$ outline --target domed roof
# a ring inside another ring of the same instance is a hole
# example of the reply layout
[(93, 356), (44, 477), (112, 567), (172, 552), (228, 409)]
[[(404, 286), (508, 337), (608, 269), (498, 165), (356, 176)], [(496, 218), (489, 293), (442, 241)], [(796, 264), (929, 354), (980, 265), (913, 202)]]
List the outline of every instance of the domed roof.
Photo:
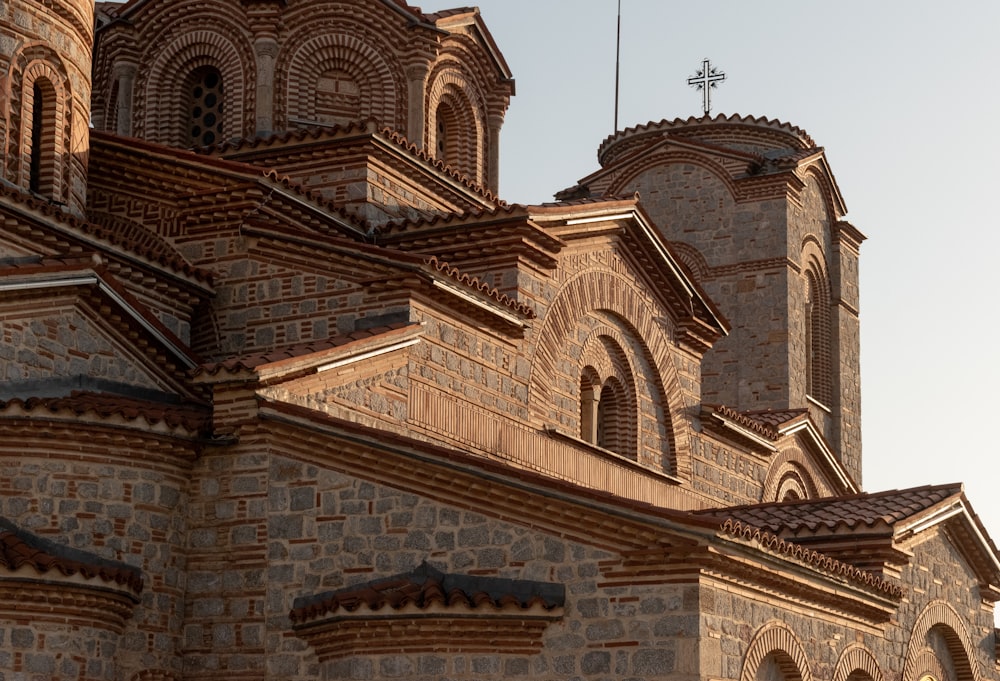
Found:
[(815, 148), (815, 143), (805, 131), (795, 126), (773, 119), (736, 115), (726, 116), (721, 114), (714, 117), (693, 117), (653, 122), (624, 129), (606, 138), (598, 148), (598, 158), (601, 165), (606, 167), (638, 148), (644, 147), (657, 138), (669, 136), (695, 138), (701, 142), (766, 157)]

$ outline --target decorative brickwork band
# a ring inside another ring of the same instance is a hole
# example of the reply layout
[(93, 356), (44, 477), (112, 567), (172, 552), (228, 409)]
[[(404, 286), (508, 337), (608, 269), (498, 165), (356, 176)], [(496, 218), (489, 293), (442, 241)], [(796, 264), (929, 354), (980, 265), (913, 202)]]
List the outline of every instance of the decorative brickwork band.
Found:
[(772, 657), (781, 672), (784, 681), (811, 681), (811, 674), (804, 650), (796, 635), (782, 623), (773, 623), (764, 626), (753, 639), (745, 655), (740, 681), (757, 681), (761, 666), (768, 657)]
[(859, 645), (851, 645), (843, 652), (839, 660), (832, 681), (872, 681), (883, 681), (883, 674), (873, 654), (867, 649)]
[(926, 663), (921, 664), (922, 654), (928, 652), (928, 636), (933, 632), (937, 632), (944, 641), (955, 672), (955, 681), (980, 681), (981, 676), (975, 662), (976, 658), (974, 646), (961, 616), (947, 603), (939, 601), (928, 605), (916, 620), (907, 648), (906, 658), (901, 681), (917, 681), (928, 672)]

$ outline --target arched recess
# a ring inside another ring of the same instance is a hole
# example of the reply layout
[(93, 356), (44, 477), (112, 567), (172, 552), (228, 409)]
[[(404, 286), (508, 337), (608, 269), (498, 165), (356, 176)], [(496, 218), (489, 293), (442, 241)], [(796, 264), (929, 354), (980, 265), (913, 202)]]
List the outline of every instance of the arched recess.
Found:
[[(213, 70), (219, 74), (223, 93), (221, 134), (223, 139), (251, 135), (254, 128), (255, 70), (248, 45), (233, 43), (230, 38), (215, 31), (205, 29), (183, 33), (160, 50), (152, 62), (141, 72), (137, 86), (137, 101), (142, 102), (142, 111), (136, 111), (137, 134), (151, 141), (173, 146), (186, 147), (191, 145), (192, 103), (191, 85), (201, 74)], [(243, 35), (235, 30), (231, 35)]]
[(837, 187), (820, 159), (799, 170), (805, 183), (814, 183), (823, 202), (828, 223), (838, 220), (847, 212)]
[(278, 126), (293, 127), (311, 122), (342, 124), (372, 118), (393, 129), (403, 130), (407, 119), (405, 105), (407, 101), (405, 79), (402, 67), (391, 59), (391, 51), (384, 46), (369, 44), (358, 34), (339, 32), (324, 34), (304, 42), (291, 56), (289, 60), (278, 64), (276, 77), (283, 82), (284, 107), (278, 107)]
[(770, 463), (764, 485), (762, 501), (767, 502), (788, 500), (788, 492), (792, 490), (796, 492), (801, 499), (812, 499), (829, 492), (824, 488), (821, 492), (812, 476), (808, 471), (808, 463), (806, 458), (798, 448), (792, 448), (782, 451), (775, 455)]
[(806, 393), (827, 407), (834, 406), (833, 358), (834, 354), (832, 332), (831, 287), (826, 259), (820, 246), (815, 237), (807, 237), (803, 242), (800, 258), (803, 281), (803, 311), (805, 364), (807, 385)]
[[(673, 347), (668, 330), (663, 328), (666, 312), (655, 307), (643, 291), (637, 290), (631, 281), (612, 272), (599, 270), (588, 270), (571, 278), (563, 285), (536, 329), (531, 374), (529, 380), (529, 407), (535, 419), (545, 424), (557, 422), (557, 409), (552, 396), (560, 392), (560, 368), (569, 364), (575, 367), (577, 381), (586, 364), (582, 358), (567, 356), (567, 347), (576, 343), (581, 320), (594, 313), (618, 320), (629, 339), (618, 341), (632, 353), (639, 353), (650, 370), (645, 379), (662, 407), (662, 414), (654, 415), (661, 424), (670, 459), (662, 462), (665, 472), (685, 478), (690, 475), (690, 458), (687, 440), (679, 429), (680, 421), (673, 416), (682, 413), (685, 406), (673, 354)], [(589, 332), (600, 334), (599, 330)]]
[[(927, 605), (916, 620), (908, 643), (902, 677), (902, 681), (918, 681), (927, 675), (932, 675), (940, 681), (945, 681), (941, 671), (950, 667), (954, 669), (954, 681), (980, 681), (981, 676), (976, 662), (975, 649), (962, 617), (949, 604), (942, 601), (936, 601)], [(940, 641), (949, 658), (948, 664), (939, 659), (940, 652), (934, 649), (934, 638)]]
[(72, 156), (73, 114), (71, 84), (64, 64), (57, 54), (45, 45), (32, 44), (25, 47), (11, 59), (10, 85), (11, 84), (6, 176), (13, 183), (42, 195), (56, 202), (67, 203), (70, 197), (73, 169)]
[(811, 674), (804, 650), (794, 633), (784, 623), (770, 623), (761, 628), (750, 643), (745, 656), (741, 673), (740, 681), (811, 681)]
[(689, 244), (679, 241), (672, 241), (670, 245), (671, 249), (676, 257), (687, 269), (694, 279), (701, 282), (708, 278), (711, 273), (711, 268), (701, 251), (693, 246)]
[(733, 199), (739, 198), (739, 189), (724, 166), (700, 154), (667, 147), (663, 150), (639, 157), (628, 166), (617, 169), (606, 193), (613, 195), (623, 194), (628, 191), (637, 190), (643, 193), (636, 183), (640, 176), (652, 170), (663, 169), (676, 165), (686, 165), (702, 169), (719, 181), (728, 191), (729, 196)]
[(471, 82), (459, 69), (452, 66), (438, 66), (430, 76), (427, 112), (428, 119), (425, 146), (435, 158), (479, 184), (484, 183), (484, 163), (487, 132), (483, 99)]
[(638, 407), (637, 392), (635, 377), (637, 370), (623, 348), (628, 341), (617, 330), (605, 325), (597, 325), (584, 342), (580, 362), (583, 366), (580, 375), (580, 438), (630, 459), (638, 459), (638, 438), (640, 411)]
[(869, 650), (858, 644), (852, 644), (843, 651), (837, 663), (832, 681), (883, 681), (884, 677), (876, 659)]

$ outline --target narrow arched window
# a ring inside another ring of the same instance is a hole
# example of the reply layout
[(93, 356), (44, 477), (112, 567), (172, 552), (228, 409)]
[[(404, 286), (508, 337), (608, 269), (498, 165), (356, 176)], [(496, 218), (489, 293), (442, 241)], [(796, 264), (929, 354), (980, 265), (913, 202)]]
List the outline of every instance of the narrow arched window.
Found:
[(620, 454), (624, 454), (624, 401), (625, 397), (623, 388), (618, 380), (610, 377), (604, 384), (601, 389), (597, 413), (597, 442), (598, 446)]
[(29, 161), (28, 174), (28, 187), (33, 192), (51, 197), (55, 187), (56, 120), (55, 89), (49, 81), (40, 78), (34, 82), (32, 89), (32, 99)]
[(457, 133), (458, 124), (457, 115), (451, 103), (444, 102), (438, 107), (436, 121), (435, 157), (450, 166), (457, 168), (459, 156)]
[(33, 98), (31, 144), (29, 179), (29, 186), (32, 192), (41, 192), (41, 176), (45, 102), (41, 85), (36, 81), (33, 88)]
[(591, 367), (587, 367), (583, 372), (581, 379), (580, 396), (580, 423), (581, 427), (580, 438), (596, 445), (598, 437), (598, 414), (600, 395), (599, 390), (600, 382), (595, 370)]
[(185, 116), (188, 121), (188, 146), (210, 146), (223, 141), (224, 92), (223, 79), (219, 70), (211, 66), (204, 66), (193, 71), (187, 81), (187, 107)]
[(830, 335), (829, 308), (823, 288), (813, 272), (809, 271), (806, 275), (804, 319), (805, 323), (805, 337), (807, 394), (826, 406), (830, 406), (832, 398), (830, 355)]

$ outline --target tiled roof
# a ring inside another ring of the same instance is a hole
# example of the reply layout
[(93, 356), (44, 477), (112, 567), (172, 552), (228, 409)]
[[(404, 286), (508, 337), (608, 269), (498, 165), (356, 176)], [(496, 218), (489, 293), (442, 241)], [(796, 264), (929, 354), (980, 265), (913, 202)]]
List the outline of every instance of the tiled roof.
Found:
[(502, 293), (497, 289), (483, 282), (473, 275), (467, 274), (434, 256), (429, 256), (424, 262), (435, 270), (468, 287), (479, 291), (504, 306), (512, 309), (530, 319), (535, 318), (536, 314), (531, 307), (512, 298)]
[(127, 229), (122, 226), (127, 221), (117, 221), (113, 227), (83, 220), (63, 211), (50, 202), (40, 199), (12, 185), (0, 185), (0, 199), (8, 199), (0, 203), (10, 206), (18, 205), (37, 211), (52, 219), (55, 224), (67, 226), (71, 229), (95, 238), (117, 247), (123, 248), (156, 264), (196, 278), (201, 281), (210, 282), (211, 276), (208, 271), (194, 266), (189, 263), (165, 241), (150, 232), (131, 226)]
[(545, 610), (552, 610), (565, 604), (565, 591), (561, 584), (487, 577), (480, 577), (443, 573), (424, 563), (412, 572), (332, 592), (295, 599), (290, 616), (292, 621), (298, 623), (336, 613), (352, 613), (362, 609), (373, 611), (398, 611), (409, 606), (413, 609), (422, 610), (435, 606), (490, 610), (512, 609), (525, 610), (538, 606)]
[(92, 222), (81, 223), (82, 230), (90, 235), (129, 250), (133, 253), (156, 263), (195, 277), (200, 281), (211, 283), (213, 274), (208, 270), (193, 266), (165, 239), (149, 229), (144, 228), (138, 224), (118, 216), (100, 213), (92, 215)]
[(710, 125), (715, 126), (722, 124), (733, 124), (765, 128), (790, 135), (799, 139), (801, 145), (807, 148), (815, 148), (815, 143), (806, 131), (796, 126), (774, 119), (763, 117), (718, 114), (714, 117), (702, 116), (692, 116), (685, 119), (677, 118), (670, 120), (664, 119), (658, 122), (650, 122), (626, 128), (610, 135), (601, 143), (598, 153), (599, 158), (606, 148), (619, 140), (649, 132), (677, 129), (687, 129)]
[(224, 141), (216, 145), (200, 149), (200, 153), (214, 153), (223, 156), (230, 153), (262, 148), (277, 147), (289, 144), (328, 140), (334, 140), (362, 135), (378, 136), (426, 163), (447, 174), (450, 178), (459, 182), (468, 189), (497, 205), (505, 205), (493, 192), (428, 153), (397, 131), (383, 125), (375, 119), (370, 118), (345, 124), (336, 124), (329, 126), (307, 126), (280, 132), (264, 137), (247, 137)]
[(731, 519), (774, 534), (802, 536), (826, 531), (870, 529), (880, 525), (890, 527), (928, 509), (948, 498), (961, 493), (963, 487), (959, 484), (934, 485), (902, 490), (894, 490), (871, 494), (865, 493), (843, 497), (782, 502), (713, 509), (692, 512), (696, 516), (716, 518), (720, 520)]
[(784, 414), (788, 412), (778, 412), (770, 417), (759, 417), (753, 412), (739, 412), (725, 405), (717, 405), (705, 404), (703, 407), (706, 413), (717, 415), (722, 418), (731, 421), (768, 439), (774, 441), (780, 438), (777, 426), (785, 421), (775, 422), (776, 418), (781, 418), (778, 414)]
[(103, 559), (91, 553), (71, 548), (43, 538), (19, 528), (5, 518), (0, 517), (0, 564), (14, 571), (28, 565), (43, 574), (54, 570), (68, 577), (79, 574), (88, 579), (97, 579), (129, 588), (137, 594), (143, 590), (143, 578), (140, 569), (120, 562)]
[[(309, 204), (326, 219), (331, 218), (348, 227), (351, 234), (362, 234), (368, 228), (353, 216), (342, 211), (331, 201), (291, 178), (280, 174), (275, 170), (235, 160), (230, 160), (188, 150), (164, 146), (136, 138), (122, 138), (107, 132), (90, 130), (91, 140), (95, 150), (109, 157), (117, 154), (135, 158), (142, 157), (147, 166), (153, 163), (167, 163), (170, 167), (173, 181), (187, 185), (205, 184), (208, 177), (216, 190), (221, 194), (229, 190), (231, 183), (227, 181), (235, 177), (245, 182), (254, 182), (273, 188), (277, 185)], [(273, 195), (271, 201), (277, 200)]]
[(193, 433), (205, 431), (210, 427), (210, 412), (208, 408), (193, 404), (169, 404), (144, 400), (113, 394), (82, 391), (73, 391), (66, 397), (35, 397), (0, 400), (0, 412), (19, 408), (26, 413), (57, 415), (61, 413), (70, 413), (78, 416), (91, 413), (102, 419), (117, 417), (132, 421), (142, 418), (150, 425), (164, 424), (172, 428), (181, 428)]
[(397, 323), (358, 330), (325, 339), (296, 344), (276, 349), (266, 353), (259, 353), (212, 363), (204, 364), (193, 371), (195, 376), (204, 374), (217, 375), (222, 371), (237, 373), (244, 371), (252, 371), (261, 366), (281, 362), (286, 360), (303, 358), (311, 354), (318, 353), (359, 343), (405, 329), (416, 328), (417, 324), (408, 322)]
[(746, 540), (754, 541), (767, 551), (804, 562), (826, 573), (837, 575), (872, 588), (895, 598), (902, 597), (902, 587), (892, 583), (871, 572), (864, 570), (821, 553), (783, 539), (767, 531), (729, 517), (722, 525), (720, 529), (725, 534)]
[(760, 410), (739, 412), (743, 417), (752, 421), (777, 429), (784, 425), (807, 414), (809, 409), (801, 408), (799, 409), (775, 410)]

